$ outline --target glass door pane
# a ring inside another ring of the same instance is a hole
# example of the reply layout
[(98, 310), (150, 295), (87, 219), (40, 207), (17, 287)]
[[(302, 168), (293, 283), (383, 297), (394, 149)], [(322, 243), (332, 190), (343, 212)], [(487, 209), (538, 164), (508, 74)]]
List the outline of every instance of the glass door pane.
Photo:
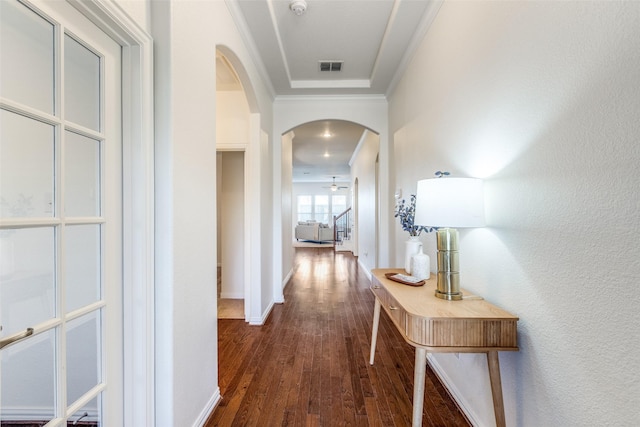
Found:
[(0, 366), (2, 376), (1, 387), (1, 398), (0, 411), (2, 423), (13, 421), (33, 421), (35, 425), (42, 425), (55, 417), (55, 388), (55, 348), (56, 338), (54, 330), (49, 330), (30, 339), (12, 345), (1, 350), (2, 354)]
[(67, 401), (69, 406), (97, 385), (100, 380), (100, 357), (99, 352), (100, 348), (101, 326), (99, 316), (99, 310), (67, 323), (66, 330), (67, 380)]
[(100, 225), (76, 225), (67, 227), (65, 231), (65, 255), (66, 305), (64, 310), (68, 313), (99, 301), (101, 297), (101, 276)]
[(65, 35), (64, 47), (65, 51), (65, 115), (68, 120), (93, 130), (100, 130), (100, 58), (91, 51), (69, 36)]
[[(117, 333), (106, 343), (105, 330), (118, 331), (121, 323), (122, 248), (121, 208), (122, 190), (121, 171), (120, 46), (92, 24), (67, 2), (0, 0), (2, 48), (0, 91), (3, 101), (0, 111), (0, 323), (0, 424), (39, 425), (85, 425), (122, 425), (122, 335)], [(38, 12), (29, 7), (36, 2)]]
[(18, 2), (3, 0), (0, 4), (0, 49), (2, 56), (0, 63), (0, 96), (34, 108), (50, 114), (54, 114), (54, 26)]
[(50, 320), (55, 317), (55, 249), (54, 231), (53, 227), (39, 227), (4, 230), (0, 231), (6, 236), (0, 238), (0, 256), (2, 267), (0, 278), (0, 319), (4, 336), (9, 336)]
[(94, 398), (84, 405), (72, 415), (70, 416), (69, 421), (71, 425), (75, 422), (77, 426), (84, 426), (99, 427), (102, 425), (101, 418), (101, 399), (97, 398)]
[(55, 128), (51, 125), (10, 111), (0, 110), (0, 218), (21, 218), (53, 216), (53, 207)]
[(68, 131), (65, 134), (65, 216), (100, 216), (100, 141)]

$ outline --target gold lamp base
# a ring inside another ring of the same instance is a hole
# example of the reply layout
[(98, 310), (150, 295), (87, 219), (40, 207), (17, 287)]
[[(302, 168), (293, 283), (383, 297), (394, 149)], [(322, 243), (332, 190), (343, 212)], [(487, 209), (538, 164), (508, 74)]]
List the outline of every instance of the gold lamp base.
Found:
[(435, 296), (442, 299), (449, 300), (461, 300), (463, 295), (460, 290), (459, 283), (459, 274), (456, 272), (452, 274), (451, 272), (444, 272), (438, 271), (437, 280), (437, 288), (435, 292)]
[(441, 299), (452, 301), (462, 300), (464, 298), (463, 297), (462, 293), (454, 294), (443, 294), (436, 291), (435, 296)]
[(458, 248), (458, 233), (456, 229), (450, 228), (442, 228), (437, 230), (437, 262), (438, 266), (437, 279), (437, 288), (435, 292), (435, 296), (442, 299), (453, 301), (463, 299), (463, 295), (460, 289), (459, 269)]

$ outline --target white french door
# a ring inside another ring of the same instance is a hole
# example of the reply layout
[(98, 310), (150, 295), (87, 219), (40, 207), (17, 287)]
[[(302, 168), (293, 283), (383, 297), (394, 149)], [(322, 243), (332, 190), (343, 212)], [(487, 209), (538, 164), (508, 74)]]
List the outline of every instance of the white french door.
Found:
[(27, 421), (51, 426), (68, 425), (113, 426), (122, 425), (122, 214), (121, 47), (66, 2), (0, 0), (0, 326), (0, 419), (5, 426)]

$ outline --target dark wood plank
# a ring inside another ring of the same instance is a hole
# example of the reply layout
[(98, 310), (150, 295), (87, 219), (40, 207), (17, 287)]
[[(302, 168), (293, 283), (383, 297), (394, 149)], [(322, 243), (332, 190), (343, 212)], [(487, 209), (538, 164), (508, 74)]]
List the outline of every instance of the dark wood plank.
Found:
[[(276, 305), (264, 326), (251, 326), (240, 320), (222, 319), (218, 320), (219, 368), (219, 382), (222, 399), (204, 426), (406, 426), (411, 424), (414, 359), (414, 349), (406, 343), (386, 315), (381, 315), (375, 365), (368, 364), (374, 301), (367, 277), (357, 264), (357, 259), (346, 253), (334, 253), (332, 248), (296, 248), (294, 274), (284, 291), (286, 303)], [(423, 420), (423, 426), (469, 426), (467, 421), (431, 369), (427, 366)]]

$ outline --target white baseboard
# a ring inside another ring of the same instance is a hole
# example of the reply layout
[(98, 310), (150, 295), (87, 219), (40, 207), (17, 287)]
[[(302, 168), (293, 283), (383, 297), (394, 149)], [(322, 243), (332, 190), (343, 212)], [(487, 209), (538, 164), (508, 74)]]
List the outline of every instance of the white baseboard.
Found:
[(207, 403), (194, 424), (194, 427), (203, 427), (207, 420), (221, 400), (220, 388), (217, 388), (212, 396)]
[(363, 270), (369, 280), (370, 282), (372, 277), (370, 270), (360, 261), (360, 258), (358, 258), (358, 264)]
[(482, 425), (478, 417), (468, 403), (462, 396), (458, 388), (454, 384), (432, 354), (427, 353), (427, 361), (431, 368), (442, 383), (465, 416), (473, 427), (478, 427)]
[(274, 306), (274, 302), (272, 301), (265, 311), (263, 312), (262, 317), (258, 318), (255, 317), (248, 320), (249, 324), (259, 326), (263, 325), (271, 312)]
[(286, 276), (282, 283), (282, 289), (284, 290), (287, 285), (289, 282), (293, 274), (293, 269), (291, 269)]
[(244, 299), (244, 293), (240, 292), (221, 292), (220, 297), (220, 298), (225, 299)]
[(281, 286), (281, 290), (278, 295), (275, 296), (274, 301), (277, 304), (282, 304), (285, 302), (284, 295), (284, 290), (286, 286), (291, 278), (293, 274), (293, 269), (291, 269), (288, 273), (283, 281), (282, 280)]

